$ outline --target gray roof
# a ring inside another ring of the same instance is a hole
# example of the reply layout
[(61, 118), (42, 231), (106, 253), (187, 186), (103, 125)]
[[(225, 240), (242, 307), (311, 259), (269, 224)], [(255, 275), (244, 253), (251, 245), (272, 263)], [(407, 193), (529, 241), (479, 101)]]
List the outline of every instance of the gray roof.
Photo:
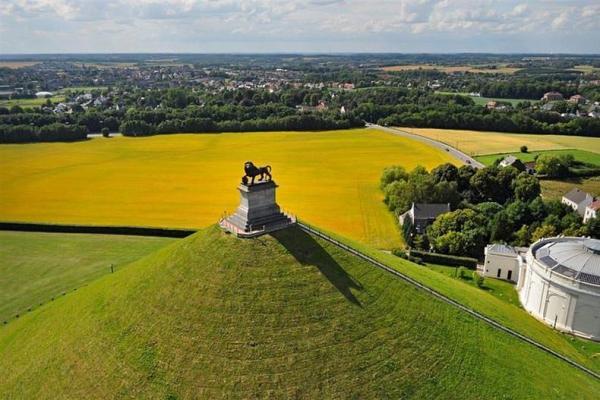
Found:
[(428, 204), (424, 203), (413, 203), (413, 213), (414, 219), (435, 219), (439, 215), (445, 213), (450, 212), (450, 203), (432, 203)]
[(491, 244), (487, 246), (487, 252), (490, 253), (506, 255), (515, 255), (515, 257), (518, 253), (517, 249), (511, 246), (503, 244)]
[(535, 249), (534, 256), (554, 272), (578, 281), (596, 285), (600, 285), (600, 240), (585, 238), (558, 238), (547, 243), (540, 247)]
[(503, 163), (507, 165), (511, 165), (512, 164), (518, 160), (518, 158), (512, 155), (508, 155), (510, 156), (506, 156), (502, 161)]
[(584, 201), (588, 195), (593, 200), (593, 196), (592, 196), (586, 192), (585, 192), (578, 188), (573, 188), (573, 189), (563, 196), (565, 198), (577, 204), (578, 204)]

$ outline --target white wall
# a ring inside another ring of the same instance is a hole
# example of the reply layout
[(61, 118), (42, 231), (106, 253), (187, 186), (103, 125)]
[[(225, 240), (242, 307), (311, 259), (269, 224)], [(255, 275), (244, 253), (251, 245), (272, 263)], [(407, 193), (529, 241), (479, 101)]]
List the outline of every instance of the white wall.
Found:
[[(517, 282), (519, 275), (519, 261), (517, 255), (503, 255), (492, 253), (488, 255), (486, 252), (484, 268), (484, 276), (487, 277), (503, 279), (508, 281), (508, 271), (512, 271), (510, 282)], [(500, 276), (498, 276), (498, 270), (500, 270)]]

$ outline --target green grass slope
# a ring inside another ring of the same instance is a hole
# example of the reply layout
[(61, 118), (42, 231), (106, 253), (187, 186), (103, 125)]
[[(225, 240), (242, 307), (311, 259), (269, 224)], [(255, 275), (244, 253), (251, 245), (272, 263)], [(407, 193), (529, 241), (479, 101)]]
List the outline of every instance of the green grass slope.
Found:
[(327, 243), (294, 228), (252, 240), (239, 240), (212, 227), (170, 246), (14, 322), (0, 329), (0, 394), (9, 398), (256, 398), (447, 398), (451, 399), (598, 398), (600, 382), (542, 352), (492, 328)]
[(111, 263), (117, 269), (171, 243), (174, 239), (164, 238), (110, 235), (72, 234), (0, 231), (0, 322), (13, 318), (18, 314), (22, 315), (27, 309), (37, 307), (40, 303), (44, 303), (64, 292), (75, 289), (88, 282), (110, 272)]

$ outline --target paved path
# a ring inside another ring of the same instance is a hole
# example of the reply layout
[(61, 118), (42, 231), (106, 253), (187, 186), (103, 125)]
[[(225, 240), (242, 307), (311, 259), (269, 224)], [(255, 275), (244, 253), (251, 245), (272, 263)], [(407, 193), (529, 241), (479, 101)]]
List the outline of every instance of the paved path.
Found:
[[(104, 136), (100, 133), (91, 133), (86, 136), (89, 138), (93, 138), (102, 137)], [(123, 135), (120, 133), (110, 133), (110, 137), (121, 136)]]
[(459, 150), (445, 143), (420, 135), (411, 133), (398, 128), (383, 127), (379, 125), (367, 123), (365, 126), (375, 128), (401, 136), (407, 137), (419, 141), (447, 152), (464, 163), (472, 166), (475, 168), (484, 168), (485, 165)]

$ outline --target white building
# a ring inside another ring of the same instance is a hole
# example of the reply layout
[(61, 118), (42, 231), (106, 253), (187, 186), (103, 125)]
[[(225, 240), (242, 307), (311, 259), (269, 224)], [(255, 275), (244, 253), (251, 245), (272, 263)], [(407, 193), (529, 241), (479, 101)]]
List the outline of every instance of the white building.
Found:
[(562, 203), (567, 205), (577, 212), (583, 217), (585, 214), (586, 207), (590, 205), (594, 202), (594, 197), (590, 194), (585, 192), (578, 188), (574, 188), (563, 196), (561, 200)]
[(523, 254), (528, 250), (523, 248), (518, 248), (501, 244), (491, 244), (486, 246), (485, 251), (485, 258), (483, 270), (483, 276), (488, 277), (506, 280), (514, 282), (518, 282), (520, 268), (524, 261)]
[(597, 212), (600, 208), (600, 200), (596, 200), (588, 206), (586, 207), (585, 212), (583, 219), (583, 222), (586, 223), (591, 219), (597, 217)]
[(542, 239), (533, 244), (527, 253), (525, 262), (521, 267), (517, 288), (522, 305), (531, 314), (554, 328), (594, 340), (600, 340), (600, 240), (594, 239), (570, 237)]

